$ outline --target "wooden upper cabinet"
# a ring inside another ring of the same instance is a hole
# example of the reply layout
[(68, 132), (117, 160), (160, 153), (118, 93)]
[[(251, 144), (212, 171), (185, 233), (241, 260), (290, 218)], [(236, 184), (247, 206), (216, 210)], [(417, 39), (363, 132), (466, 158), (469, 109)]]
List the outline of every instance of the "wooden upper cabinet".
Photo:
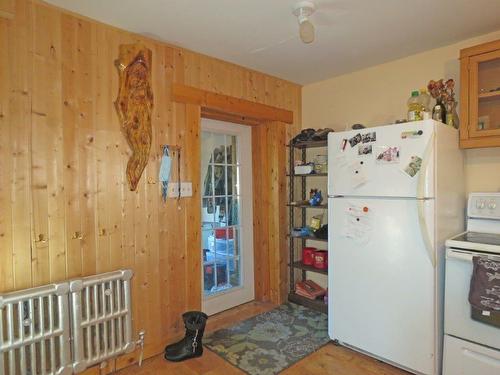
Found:
[(460, 148), (500, 147), (500, 40), (487, 43), (461, 50), (460, 56), (461, 68), (461, 94), (460, 99), (461, 103)]

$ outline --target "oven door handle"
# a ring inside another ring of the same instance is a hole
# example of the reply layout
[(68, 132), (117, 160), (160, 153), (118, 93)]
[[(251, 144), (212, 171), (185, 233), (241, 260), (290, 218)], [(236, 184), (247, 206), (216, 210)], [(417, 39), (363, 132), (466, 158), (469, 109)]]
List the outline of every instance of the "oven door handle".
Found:
[(456, 259), (465, 261), (472, 262), (473, 255), (474, 256), (479, 255), (484, 256), (491, 260), (500, 261), (500, 256), (496, 256), (488, 254), (482, 253), (468, 252), (462, 251), (450, 250), (447, 254), (447, 259)]

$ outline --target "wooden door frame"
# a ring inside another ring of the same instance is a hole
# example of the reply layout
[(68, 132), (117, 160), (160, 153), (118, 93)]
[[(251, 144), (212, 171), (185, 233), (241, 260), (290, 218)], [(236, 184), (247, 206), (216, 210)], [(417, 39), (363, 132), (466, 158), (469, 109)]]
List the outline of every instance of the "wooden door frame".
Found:
[[(197, 150), (193, 153), (199, 156), (201, 151), (200, 135), (201, 127), (201, 117), (252, 126), (253, 199), (254, 253), (254, 273), (255, 299), (280, 304), (286, 301), (288, 271), (287, 273), (286, 224), (286, 126), (293, 123), (293, 112), (275, 107), (196, 88), (173, 82), (171, 89), (173, 101), (178, 104), (176, 110), (185, 111), (185, 120), (190, 123), (189, 129), (197, 129), (196, 134), (188, 135), (196, 139)], [(192, 250), (187, 255), (185, 267), (190, 269), (189, 305), (200, 308), (201, 304), (201, 257), (198, 250), (201, 236), (201, 215), (192, 215), (190, 229), (193, 233), (185, 234), (193, 243)], [(193, 212), (201, 200), (200, 189), (193, 188)], [(199, 178), (200, 166), (193, 167), (192, 178)], [(193, 187), (200, 186), (194, 182)]]

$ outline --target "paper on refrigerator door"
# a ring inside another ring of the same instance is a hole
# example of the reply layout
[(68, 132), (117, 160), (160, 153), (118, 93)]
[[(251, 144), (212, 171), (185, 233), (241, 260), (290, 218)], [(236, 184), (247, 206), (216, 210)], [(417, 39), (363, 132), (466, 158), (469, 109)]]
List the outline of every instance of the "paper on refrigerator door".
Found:
[(349, 167), (349, 172), (351, 180), (351, 184), (352, 188), (357, 188), (365, 184), (368, 180), (366, 168), (364, 161), (359, 161), (355, 161), (350, 163)]
[(349, 204), (346, 209), (343, 235), (348, 238), (352, 239), (358, 243), (363, 244), (368, 242), (371, 236), (373, 229), (373, 209), (365, 205)]

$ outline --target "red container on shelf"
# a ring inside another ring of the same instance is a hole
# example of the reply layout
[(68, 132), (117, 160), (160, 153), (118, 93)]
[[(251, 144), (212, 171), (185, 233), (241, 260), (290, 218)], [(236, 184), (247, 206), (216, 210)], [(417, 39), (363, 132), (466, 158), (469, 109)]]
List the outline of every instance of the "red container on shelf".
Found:
[(328, 265), (328, 255), (327, 251), (323, 250), (316, 250), (314, 254), (314, 262), (313, 264), (314, 268), (321, 269), (327, 269)]
[(215, 229), (215, 237), (218, 239), (233, 239), (234, 236), (232, 227), (228, 228), (221, 228)]
[(302, 263), (305, 265), (313, 266), (314, 262), (314, 255), (317, 250), (317, 248), (311, 247), (303, 247), (302, 252)]

